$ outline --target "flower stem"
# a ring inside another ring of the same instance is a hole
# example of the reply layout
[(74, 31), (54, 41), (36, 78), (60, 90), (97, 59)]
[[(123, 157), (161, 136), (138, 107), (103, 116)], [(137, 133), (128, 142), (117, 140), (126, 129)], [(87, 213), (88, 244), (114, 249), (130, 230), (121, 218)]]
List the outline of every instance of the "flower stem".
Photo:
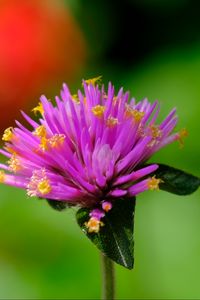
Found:
[(103, 254), (101, 252), (102, 268), (102, 300), (113, 300), (115, 297), (115, 278), (114, 269), (114, 265), (113, 261)]

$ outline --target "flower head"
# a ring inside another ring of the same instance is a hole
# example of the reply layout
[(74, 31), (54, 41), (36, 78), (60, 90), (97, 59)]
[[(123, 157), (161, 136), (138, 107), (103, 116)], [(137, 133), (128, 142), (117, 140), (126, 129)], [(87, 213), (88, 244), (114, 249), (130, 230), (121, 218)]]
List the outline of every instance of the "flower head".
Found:
[(137, 103), (133, 99), (129, 99), (129, 92), (123, 92), (122, 87), (116, 95), (113, 86), (109, 83), (107, 93), (104, 89), (104, 85), (100, 88), (96, 83), (100, 78), (93, 80), (83, 81), (84, 92), (78, 91), (76, 97), (70, 93), (68, 87), (64, 84), (61, 93), (61, 97), (56, 97), (56, 107), (43, 95), (40, 104), (32, 111), (41, 113), (41, 117), (37, 123), (23, 112), (24, 119), (33, 127), (31, 131), (18, 122), (16, 128), (8, 128), (4, 133), (3, 138), (6, 146), (0, 152), (8, 158), (8, 164), (1, 164), (1, 168), (7, 172), (0, 171), (2, 181), (6, 184), (26, 189), (29, 196), (35, 196), (52, 200), (65, 201), (73, 205), (91, 208), (91, 217), (86, 226), (90, 232), (97, 232), (102, 225), (101, 219), (111, 210), (117, 198), (130, 198), (146, 190), (157, 190), (161, 179), (148, 176), (158, 168), (157, 164), (144, 165), (154, 152), (176, 140), (180, 140), (180, 133), (171, 134), (177, 122), (176, 110), (174, 108), (161, 124), (156, 123), (159, 110), (159, 105), (157, 101), (151, 104), (145, 99)]

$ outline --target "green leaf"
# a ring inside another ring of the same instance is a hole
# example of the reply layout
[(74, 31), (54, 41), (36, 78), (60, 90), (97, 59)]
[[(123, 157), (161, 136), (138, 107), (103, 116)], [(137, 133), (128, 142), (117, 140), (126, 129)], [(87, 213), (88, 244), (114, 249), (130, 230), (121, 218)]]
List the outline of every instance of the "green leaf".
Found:
[(135, 198), (131, 199), (120, 199), (116, 200), (113, 204), (113, 208), (108, 212), (102, 220), (104, 226), (100, 227), (100, 231), (97, 233), (89, 233), (86, 228), (85, 223), (89, 221), (90, 215), (89, 217), (90, 210), (86, 208), (79, 209), (76, 215), (78, 223), (82, 230), (87, 236), (104, 254), (117, 263), (129, 269), (132, 269), (134, 260), (133, 257), (133, 236), (134, 222), (135, 202)]
[(69, 205), (67, 202), (63, 201), (53, 200), (46, 199), (49, 205), (54, 209), (58, 211), (61, 211), (72, 206), (73, 205)]
[(160, 189), (179, 195), (188, 195), (192, 193), (197, 190), (200, 185), (200, 178), (190, 174), (183, 171), (163, 164), (159, 164), (159, 167), (154, 174), (158, 178), (162, 179), (164, 181), (159, 185)]

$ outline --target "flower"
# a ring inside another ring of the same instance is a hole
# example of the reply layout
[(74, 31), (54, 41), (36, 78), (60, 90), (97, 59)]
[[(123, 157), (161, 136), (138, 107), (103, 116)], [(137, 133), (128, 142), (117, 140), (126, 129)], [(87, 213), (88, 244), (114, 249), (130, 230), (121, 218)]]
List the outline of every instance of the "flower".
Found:
[[(103, 84), (100, 88), (94, 80), (83, 81), (84, 92), (78, 91), (77, 95), (72, 95), (64, 83), (60, 97), (55, 97), (56, 103), (55, 107), (45, 96), (41, 96), (41, 101), (33, 112), (42, 115), (37, 123), (22, 111), (23, 116), (33, 129), (29, 130), (16, 120), (17, 128), (10, 127), (4, 131), (3, 139), (6, 145), (0, 151), (4, 155), (9, 159), (7, 164), (1, 164), (0, 181), (12, 186), (26, 189), (28, 195), (51, 200), (64, 201), (72, 205), (77, 205), (91, 209), (90, 220), (85, 224), (89, 232), (98, 232), (103, 224), (100, 220), (111, 210), (117, 198), (130, 198), (146, 190), (157, 190), (161, 179), (149, 176), (153, 172), (159, 167), (155, 164), (145, 165), (146, 161), (159, 149), (176, 140), (182, 140), (187, 132), (172, 133), (177, 122), (176, 109), (172, 110), (162, 123), (157, 124), (156, 120), (159, 113), (159, 105), (156, 100), (152, 105), (145, 99), (137, 103), (134, 98), (129, 100), (129, 93), (120, 89), (116, 95), (113, 87), (110, 82), (106, 93)], [(97, 77), (98, 82), (101, 77)]]

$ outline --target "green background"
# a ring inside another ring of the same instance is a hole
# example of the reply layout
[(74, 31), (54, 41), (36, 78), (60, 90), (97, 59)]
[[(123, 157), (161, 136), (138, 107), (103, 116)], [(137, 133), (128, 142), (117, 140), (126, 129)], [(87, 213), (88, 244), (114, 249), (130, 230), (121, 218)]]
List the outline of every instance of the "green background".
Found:
[[(99, 253), (93, 245), (81, 232), (75, 220), (75, 209), (70, 209), (63, 212), (57, 212), (50, 208), (45, 201), (27, 197), (24, 191), (0, 185), (0, 299), (99, 299), (101, 290), (101, 279)], [(135, 269), (130, 271), (116, 265), (117, 299), (200, 299), (200, 190), (190, 196), (180, 197), (162, 191), (147, 192), (137, 197), (135, 224)], [(158, 152), (150, 161), (162, 162), (200, 176), (200, 144), (199, 140), (200, 96), (200, 44), (197, 38), (184, 46), (175, 44), (155, 49), (128, 67), (124, 67), (112, 61), (108, 61), (102, 49), (109, 44), (105, 37), (101, 42), (101, 48), (94, 44), (94, 50), (88, 37), (88, 42), (90, 50), (89, 59), (81, 75), (84, 78), (93, 76), (103, 75), (103, 82), (111, 80), (118, 89), (121, 85), (139, 100), (147, 96), (151, 102), (157, 98), (161, 104), (160, 121), (173, 107), (177, 107), (179, 119), (178, 129), (186, 127), (189, 132), (184, 148), (180, 149), (177, 142)], [(81, 17), (81, 1), (76, 1), (76, 5), (71, 6), (86, 35), (90, 35), (84, 25), (84, 21)], [(74, 91), (79, 86), (78, 77), (73, 86)], [(159, 6), (158, 1), (152, 1), (152, 5)], [(102, 7), (107, 7), (102, 0)], [(147, 1), (142, 1), (145, 8)], [(91, 10), (96, 8), (91, 4)], [(176, 2), (177, 7), (180, 1)]]

